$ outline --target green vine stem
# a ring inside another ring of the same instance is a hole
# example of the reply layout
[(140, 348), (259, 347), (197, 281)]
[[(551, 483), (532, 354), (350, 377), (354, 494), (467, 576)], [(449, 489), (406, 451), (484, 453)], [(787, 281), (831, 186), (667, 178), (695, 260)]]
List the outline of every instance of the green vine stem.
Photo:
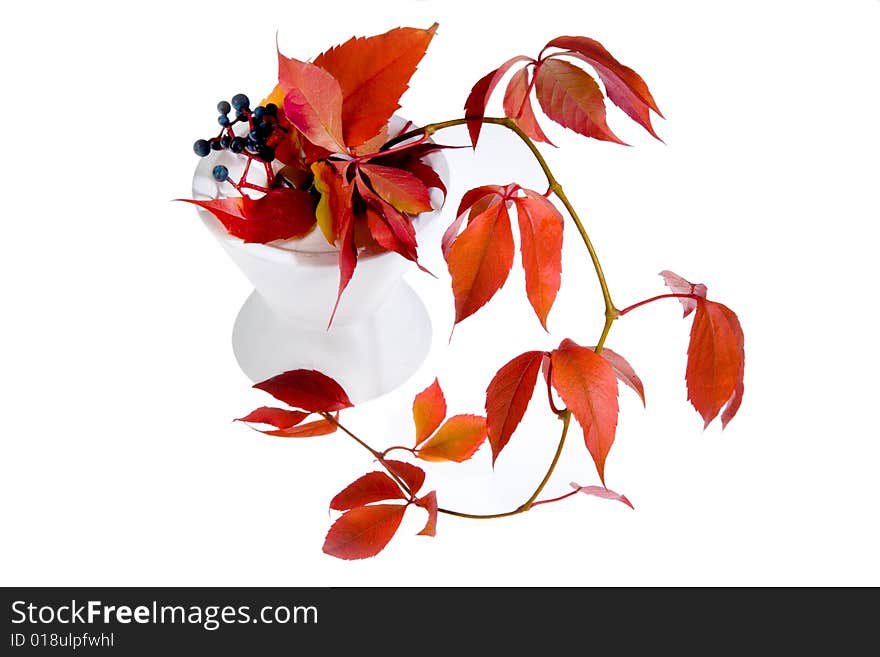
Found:
[[(545, 174), (549, 188), (563, 204), (578, 230), (590, 256), (602, 293), (605, 309), (605, 321), (601, 335), (595, 348), (596, 353), (601, 353), (613, 322), (623, 313), (614, 306), (600, 260), (585, 228), (573, 206), (537, 146), (529, 136), (523, 132), (514, 119), (503, 117), (482, 117), (482, 123), (502, 126), (514, 132), (529, 149)], [(492, 519), (513, 516), (526, 512), (535, 506), (565, 499), (573, 495), (576, 491), (554, 498), (538, 501), (540, 495), (551, 478), (560, 458), (571, 422), (571, 410), (559, 410), (553, 409), (563, 423), (561, 434), (554, 456), (543, 478), (533, 493), (522, 505), (511, 511), (492, 514), (472, 514), (438, 507), (438, 513), (469, 519)], [(384, 144), (380, 152), (403, 150), (410, 144), (394, 148), (415, 137), (421, 138), (416, 143), (422, 143), (437, 131), (467, 123), (469, 119), (462, 118), (433, 123), (411, 130), (395, 137)], [(345, 427), (331, 413), (321, 413), (322, 417), (334, 424), (378, 460), (398, 485), (412, 498), (413, 493), (401, 477), (391, 470), (384, 460), (387, 453), (394, 449), (414, 450), (399, 446), (389, 448), (381, 452), (373, 448)], [(631, 311), (635, 306), (626, 309)]]
[[(614, 305), (601, 264), (596, 251), (583, 224), (564, 191), (562, 186), (555, 177), (537, 146), (522, 130), (514, 119), (503, 117), (481, 117), (483, 123), (503, 126), (516, 134), (530, 150), (547, 178), (549, 188), (563, 204), (574, 223), (586, 247), (596, 273), (602, 293), (605, 307), (605, 323), (600, 337), (595, 348), (596, 354), (601, 352), (614, 320), (619, 316), (619, 312)], [(429, 136), (442, 129), (465, 124), (470, 120), (461, 118), (428, 124), (395, 137), (384, 145), (382, 149), (390, 149), (395, 145), (420, 136)]]

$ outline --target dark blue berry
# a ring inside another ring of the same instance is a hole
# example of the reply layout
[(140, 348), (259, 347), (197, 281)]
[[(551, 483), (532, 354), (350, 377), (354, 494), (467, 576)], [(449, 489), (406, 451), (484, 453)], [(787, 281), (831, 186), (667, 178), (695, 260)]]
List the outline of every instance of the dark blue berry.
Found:
[(232, 97), (231, 102), (231, 107), (237, 110), (248, 109), (250, 103), (249, 99), (245, 94), (239, 93)]
[(264, 117), (265, 113), (265, 107), (259, 106), (254, 109), (252, 114), (254, 119), (259, 121)]
[(236, 119), (240, 121), (247, 121), (248, 117), (247, 113), (242, 111), (238, 111), (236, 114)]
[(265, 107), (265, 113), (270, 116), (277, 116), (277, 112), (278, 108), (274, 103), (268, 103)]
[(207, 140), (203, 139), (199, 139), (194, 143), (193, 147), (194, 153), (200, 157), (206, 157), (210, 152), (211, 148), (210, 144)]
[(230, 121), (229, 117), (225, 114), (221, 114), (218, 118), (218, 122), (222, 127), (226, 127), (230, 125)]
[(272, 162), (275, 158), (275, 153), (274, 149), (268, 146), (264, 145), (260, 146), (257, 152), (258, 157), (265, 162)]
[(258, 129), (254, 129), (249, 132), (248, 137), (249, 141), (254, 141), (252, 142), (258, 143), (262, 140), (262, 136)]
[(226, 166), (222, 165), (218, 165), (213, 168), (212, 172), (213, 178), (219, 182), (225, 181), (228, 177), (229, 172)]
[(222, 148), (221, 144), (219, 139), (212, 139), (210, 143), (210, 146), (212, 150), (221, 150)]
[(240, 153), (245, 148), (246, 142), (245, 138), (239, 137), (234, 137), (231, 142), (229, 148), (234, 153)]
[(224, 136), (220, 138), (220, 142), (221, 148), (225, 149), (230, 147), (231, 142), (231, 138), (227, 135), (224, 135)]
[(217, 103), (217, 109), (219, 113), (224, 114), (228, 114), (231, 110), (230, 103), (224, 100)]

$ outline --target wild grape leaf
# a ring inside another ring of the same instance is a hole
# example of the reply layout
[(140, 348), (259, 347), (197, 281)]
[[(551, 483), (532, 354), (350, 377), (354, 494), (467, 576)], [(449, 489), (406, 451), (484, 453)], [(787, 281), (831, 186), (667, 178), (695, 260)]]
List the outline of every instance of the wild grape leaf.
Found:
[(399, 211), (414, 215), (432, 210), (429, 191), (419, 178), (404, 169), (373, 164), (361, 164), (360, 168), (361, 172), (366, 175), (373, 191), (385, 201)]
[(534, 390), (538, 373), (546, 356), (544, 351), (529, 351), (514, 358), (499, 369), (487, 388), (485, 405), (487, 424), (488, 438), (492, 452), (493, 465), (501, 451), (507, 444), (523, 417)]
[(606, 122), (606, 114), (603, 95), (596, 81), (582, 69), (566, 61), (558, 59), (545, 59), (539, 66), (536, 73), (536, 94), (540, 105), (547, 116), (559, 124), (585, 136), (607, 141), (624, 144), (610, 129)]
[(304, 438), (328, 435), (334, 433), (338, 427), (336, 423), (324, 419), (320, 419), (284, 429), (272, 430), (258, 430), (262, 433), (271, 436), (286, 438)]
[(570, 486), (580, 492), (589, 495), (611, 500), (619, 501), (634, 509), (633, 505), (631, 503), (625, 496), (617, 493), (603, 486), (581, 486), (575, 482), (571, 482)]
[(529, 78), (529, 68), (525, 67), (514, 73), (507, 86), (503, 101), (504, 112), (507, 117), (514, 118), (523, 132), (533, 140), (553, 145), (541, 129), (533, 110), (530, 98), (530, 93), (532, 89)]
[(554, 302), (561, 283), (561, 258), (563, 235), (563, 218), (552, 202), (541, 194), (530, 190), (523, 190), (526, 196), (514, 198), (520, 232), (522, 262), (525, 273), (527, 296), (545, 331), (548, 314)]
[(717, 302), (699, 299), (691, 330), (686, 371), (686, 381), (689, 401), (704, 419), (704, 428), (708, 426), (726, 404), (731, 408), (721, 420), (724, 427), (738, 410), (742, 395), (744, 365), (743, 334), (739, 321), (735, 313), (724, 305)]
[(647, 85), (638, 73), (618, 61), (597, 41), (586, 37), (574, 36), (561, 36), (549, 42), (546, 47), (556, 47), (571, 51), (594, 68), (602, 81), (609, 99), (630, 117), (648, 131), (655, 138), (659, 139), (651, 125), (650, 109), (663, 117)]
[[(707, 287), (703, 284), (693, 284), (680, 276), (668, 270), (663, 270), (659, 275), (663, 278), (666, 285), (676, 294), (692, 294), (700, 297), (705, 298), (707, 294)], [(686, 317), (697, 308), (697, 300), (689, 297), (680, 297), (679, 299), (684, 309), (684, 313), (683, 317)]]
[(316, 204), (311, 194), (304, 190), (285, 188), (272, 190), (261, 198), (253, 199), (247, 196), (241, 196), (210, 200), (177, 199), (199, 206), (212, 213), (223, 225), (230, 234), (241, 239), (247, 243), (266, 243), (276, 240), (300, 237), (308, 233), (314, 226), (316, 218)]
[(473, 148), (476, 148), (482, 125), (482, 121), (489, 98), (496, 87), (508, 70), (516, 63), (522, 61), (531, 61), (526, 56), (515, 56), (496, 69), (490, 72), (475, 83), (464, 105), (465, 118), (468, 119), (467, 125)]
[(398, 529), (407, 506), (400, 504), (378, 504), (367, 506), (356, 507), (344, 513), (331, 527), (324, 542), (323, 550), (326, 554), (339, 558), (349, 560), (368, 558), (376, 555), (386, 546)]
[(487, 185), (468, 190), (463, 196), (460, 202), (456, 218), (446, 230), (441, 241), (441, 246), (444, 257), (448, 262), (450, 248), (459, 234), (460, 227), (469, 211), (472, 219), (493, 204), (502, 201), (504, 187), (496, 185)]
[(618, 392), (616, 376), (607, 361), (591, 349), (579, 345), (566, 338), (551, 354), (552, 384), (565, 404), (582, 427), (586, 446), (593, 458), (603, 485), (605, 460), (614, 440), (618, 418)]
[(643, 383), (627, 360), (624, 357), (607, 347), (604, 346), (600, 354), (611, 366), (617, 378), (637, 393), (645, 406), (645, 396)]
[(437, 433), (420, 447), (417, 454), (418, 458), (428, 461), (452, 461), (461, 462), (470, 459), (487, 437), (486, 419), (482, 417), (473, 415), (456, 415), (448, 419), (440, 428)]
[(318, 371), (303, 369), (289, 370), (252, 386), (264, 391), (290, 406), (312, 412), (327, 412), (336, 411), (353, 406), (350, 400), (340, 385), (330, 377)]
[(445, 397), (436, 377), (434, 382), (415, 396), (412, 409), (415, 426), (416, 439), (415, 446), (419, 445), (434, 433), (446, 417), (447, 409)]
[(442, 193), (445, 200), (447, 193), (447, 189), (442, 179), (435, 169), (423, 162), (415, 158), (410, 160), (406, 160), (401, 164), (401, 168), (405, 169), (418, 178), (426, 188), (438, 188)]
[(438, 507), (436, 491), (431, 491), (424, 496), (415, 500), (415, 504), (425, 509), (428, 513), (428, 519), (426, 525), (417, 535), (436, 536), (436, 529), (438, 513)]
[(345, 143), (351, 147), (357, 146), (376, 135), (400, 106), (399, 101), (438, 27), (436, 23), (426, 29), (403, 27), (394, 29), (379, 35), (352, 39), (321, 54), (314, 60), (314, 64), (328, 72), (337, 80), (341, 90), (341, 118)]
[(465, 229), (450, 246), (447, 265), (451, 276), (453, 293), (455, 298), (456, 324), (475, 312), (491, 299), (506, 281), (513, 262), (514, 245), (509, 216), (505, 201), (491, 207), (472, 219)]
[(241, 418), (237, 418), (236, 421), (251, 423), (268, 424), (273, 426), (277, 429), (287, 429), (301, 423), (310, 413), (306, 412), (269, 407), (264, 406), (254, 410), (249, 414)]
[(358, 175), (356, 179), (356, 187), (367, 206), (367, 219), (370, 232), (380, 245), (401, 255), (412, 262), (418, 262), (417, 247), (417, 238), (410, 217), (402, 213), (372, 191)]
[(343, 131), (342, 115), (343, 95), (339, 84), (332, 74), (313, 64), (286, 57), (278, 52), (279, 83), (285, 93), (283, 107), (286, 117), (310, 142), (331, 152), (346, 152)]
[(424, 483), (426, 475), (424, 470), (412, 464), (406, 462), (394, 460), (382, 459), (382, 464), (391, 472), (403, 480), (409, 489), (411, 494), (415, 495), (421, 488)]
[(345, 488), (330, 501), (330, 509), (342, 511), (380, 501), (406, 498), (396, 482), (383, 472), (373, 471), (360, 477)]
[(336, 165), (326, 162), (316, 162), (311, 166), (315, 176), (314, 182), (316, 189), (322, 194), (316, 210), (317, 223), (328, 241), (338, 246), (339, 279), (338, 294), (328, 324), (331, 325), (344, 291), (353, 276), (357, 262), (357, 251), (354, 232), (355, 226), (352, 196), (354, 187), (346, 179), (346, 169), (343, 164), (340, 170)]

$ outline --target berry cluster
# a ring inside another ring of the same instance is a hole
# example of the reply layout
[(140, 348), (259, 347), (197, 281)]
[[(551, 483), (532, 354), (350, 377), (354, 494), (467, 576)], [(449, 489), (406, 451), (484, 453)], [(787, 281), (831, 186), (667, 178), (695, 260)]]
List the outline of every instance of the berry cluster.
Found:
[[(199, 139), (193, 145), (194, 152), (200, 157), (205, 157), (213, 150), (226, 150), (248, 157), (246, 173), (252, 160), (255, 159), (264, 164), (271, 188), (273, 177), (270, 163), (275, 160), (275, 147), (285, 135), (288, 129), (279, 122), (278, 108), (273, 102), (250, 109), (250, 99), (242, 92), (232, 96), (231, 102), (221, 101), (217, 104), (218, 122), (221, 127), (220, 133), (212, 139)], [(238, 185), (228, 178), (229, 172), (226, 166), (218, 165), (213, 168), (212, 175), (218, 182), (228, 181), (238, 189), (242, 186), (258, 188), (245, 182), (246, 172)], [(248, 131), (245, 137), (237, 135), (234, 128), (238, 124), (247, 124)], [(232, 111), (236, 112), (234, 118), (229, 117)]]

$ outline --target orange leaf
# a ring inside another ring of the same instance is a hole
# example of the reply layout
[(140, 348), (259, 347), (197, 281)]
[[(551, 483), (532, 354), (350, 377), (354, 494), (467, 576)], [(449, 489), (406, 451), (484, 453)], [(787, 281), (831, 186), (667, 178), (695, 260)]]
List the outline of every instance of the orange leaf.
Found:
[(460, 202), (456, 218), (445, 231), (441, 242), (441, 246), (444, 257), (448, 262), (450, 248), (458, 235), (462, 223), (468, 210), (472, 219), (492, 205), (501, 202), (503, 197), (504, 187), (496, 185), (486, 185), (469, 190), (463, 196)]
[[(668, 270), (663, 270), (659, 275), (663, 278), (666, 285), (676, 294), (691, 294), (705, 298), (707, 294), (707, 287), (703, 284), (693, 284), (680, 276)], [(696, 309), (697, 303), (695, 299), (687, 297), (680, 297), (679, 299), (684, 309), (684, 318)]]
[(486, 438), (487, 433), (486, 418), (473, 415), (457, 415), (448, 419), (432, 438), (422, 445), (417, 455), (421, 459), (429, 461), (452, 461), (461, 462), (471, 458)]
[(516, 56), (489, 73), (475, 83), (464, 105), (465, 118), (468, 119), (467, 126), (473, 147), (476, 148), (482, 125), (482, 121), (489, 98), (497, 85), (510, 68), (519, 61), (531, 61), (525, 56)]
[(716, 302), (699, 299), (691, 331), (686, 376), (688, 399), (703, 418), (706, 428), (726, 404), (730, 406), (722, 418), (723, 427), (735, 414), (742, 399), (744, 364), (744, 340), (742, 330), (736, 314), (724, 305)]
[(326, 554), (339, 558), (349, 560), (361, 559), (375, 556), (387, 545), (400, 526), (406, 507), (399, 503), (356, 507), (346, 512), (331, 527), (324, 542), (323, 550)]
[(605, 346), (601, 352), (601, 356), (610, 364), (617, 378), (628, 386), (638, 394), (645, 406), (645, 396), (643, 384), (641, 380), (635, 372), (633, 368), (624, 357)]
[(336, 423), (323, 419), (318, 420), (285, 429), (266, 431), (260, 431), (267, 435), (285, 438), (303, 438), (320, 436), (334, 433), (338, 427)]
[(345, 392), (335, 380), (315, 370), (298, 369), (288, 371), (256, 384), (252, 387), (265, 391), (290, 406), (313, 412), (326, 412), (339, 410), (353, 406)]
[(536, 93), (540, 105), (547, 116), (559, 124), (587, 137), (624, 144), (607, 126), (603, 94), (595, 80), (583, 70), (566, 61), (555, 59), (547, 59), (540, 63), (536, 73)]
[(523, 417), (534, 390), (538, 373), (547, 353), (540, 351), (530, 351), (516, 357), (500, 368), (487, 388), (485, 405), (486, 411), (488, 438), (492, 452), (493, 464), (510, 439)]
[(513, 199), (516, 205), (521, 239), (521, 250), (523, 267), (525, 272), (527, 296), (545, 331), (547, 316), (554, 302), (561, 283), (561, 258), (563, 235), (563, 218), (551, 201), (540, 194), (529, 190), (523, 190), (526, 196)]
[(432, 210), (429, 191), (419, 178), (411, 173), (400, 168), (371, 164), (362, 164), (359, 169), (367, 175), (371, 187), (377, 195), (398, 210), (410, 214), (417, 214)]
[(436, 491), (432, 491), (419, 499), (415, 500), (415, 504), (425, 509), (428, 513), (428, 519), (426, 525), (417, 535), (436, 536), (436, 529), (438, 513), (438, 507)]
[(343, 97), (339, 84), (330, 73), (312, 64), (283, 56), (279, 51), (278, 55), (279, 69), (279, 83), (285, 93), (283, 108), (286, 117), (312, 143), (333, 152), (345, 152), (342, 127), (342, 107)]
[(529, 79), (528, 67), (524, 67), (515, 73), (511, 78), (506, 89), (503, 101), (504, 112), (507, 117), (514, 118), (523, 132), (533, 140), (553, 145), (543, 132), (538, 123), (533, 110), (529, 96), (532, 89)]
[(415, 446), (419, 445), (434, 433), (446, 417), (447, 409), (445, 398), (438, 381), (435, 377), (434, 382), (424, 390), (416, 395), (413, 404), (413, 415), (415, 424), (416, 438)]
[(623, 495), (617, 493), (603, 486), (581, 486), (575, 482), (571, 482), (570, 486), (579, 492), (604, 499), (619, 501), (634, 509), (634, 508), (630, 501)]
[(604, 485), (604, 467), (606, 458), (614, 440), (618, 418), (618, 389), (615, 374), (608, 362), (592, 350), (566, 339), (551, 353), (552, 383), (567, 407), (573, 414), (583, 429), (585, 443), (595, 462), (600, 478)]
[(388, 122), (392, 115), (399, 107), (399, 101), (438, 27), (436, 23), (427, 29), (400, 27), (376, 36), (354, 38), (321, 54), (314, 60), (314, 64), (328, 72), (337, 80), (341, 90), (341, 111), (344, 142), (351, 147), (357, 146), (376, 135)]
[(264, 406), (256, 409), (246, 416), (235, 420), (248, 423), (270, 424), (278, 429), (287, 429), (301, 423), (310, 413), (306, 412), (269, 407)]
[(374, 471), (362, 476), (349, 485), (334, 497), (329, 504), (331, 509), (342, 511), (380, 501), (396, 499), (406, 499), (398, 484), (386, 474), (382, 472)]
[(556, 47), (572, 51), (575, 55), (593, 66), (605, 86), (606, 92), (610, 100), (658, 140), (650, 121), (650, 109), (662, 116), (647, 85), (638, 73), (620, 63), (597, 41), (585, 37), (571, 36), (561, 36), (549, 42), (546, 47)]
[(425, 480), (425, 471), (415, 465), (401, 461), (383, 459), (382, 464), (391, 472), (402, 479), (409, 489), (414, 496), (421, 488)]
[(456, 324), (472, 314), (490, 300), (506, 280), (513, 262), (514, 245), (509, 216), (505, 201), (489, 208), (472, 219), (466, 228), (455, 240), (449, 249), (448, 266), (451, 277), (456, 309)]
[(281, 239), (290, 239), (304, 235), (312, 229), (315, 223), (315, 202), (311, 194), (304, 190), (284, 188), (272, 190), (261, 198), (253, 199), (247, 196), (240, 196), (203, 201), (202, 200), (178, 199), (199, 206), (212, 213), (223, 225), (230, 234), (241, 239), (247, 243), (265, 243)]

